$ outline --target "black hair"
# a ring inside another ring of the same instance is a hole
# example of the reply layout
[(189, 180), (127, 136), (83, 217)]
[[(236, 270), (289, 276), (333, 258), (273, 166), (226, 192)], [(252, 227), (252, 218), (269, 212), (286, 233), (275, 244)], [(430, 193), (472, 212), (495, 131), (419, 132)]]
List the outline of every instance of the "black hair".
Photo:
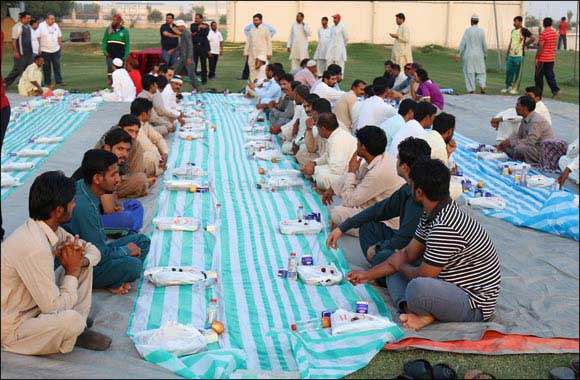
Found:
[(336, 130), (339, 126), (337, 116), (330, 112), (325, 112), (318, 115), (317, 125), (323, 127), (328, 130), (332, 131)]
[(105, 144), (112, 148), (114, 146), (120, 143), (127, 143), (132, 144), (132, 138), (127, 132), (120, 128), (115, 128), (106, 133), (104, 140)]
[(327, 68), (328, 71), (332, 72), (336, 75), (342, 73), (342, 68), (337, 64), (330, 64)]
[(543, 27), (551, 27), (553, 22), (552, 18), (548, 17), (547, 17), (543, 19)]
[(391, 60), (386, 60), (384, 63), (385, 66), (390, 65), (388, 66), (392, 66), (393, 65), (393, 61)]
[(383, 77), (378, 77), (373, 80), (373, 90), (374, 94), (379, 96), (384, 94), (387, 90), (388, 89), (388, 85), (387, 80)]
[(284, 67), (282, 63), (278, 62), (274, 62), (276, 63), (273, 63), (274, 67), (279, 70), (284, 71)]
[(304, 97), (304, 101), (308, 103), (312, 106), (313, 106), (315, 102), (319, 100), (320, 98), (317, 94), (311, 93), (310, 93)]
[(327, 70), (324, 71), (323, 74), (322, 78), (325, 79), (329, 79), (331, 76), (336, 75), (336, 74), (327, 69)]
[(422, 82), (424, 82), (430, 79), (429, 78), (427, 71), (425, 69), (419, 68), (421, 69), (417, 69), (416, 72), (417, 75), (421, 81)]
[(364, 127), (360, 129), (356, 132), (356, 137), (371, 155), (376, 156), (384, 153), (387, 145), (387, 138), (386, 134), (383, 129), (376, 126), (369, 125)]
[(358, 79), (356, 79), (351, 86), (351, 89), (354, 88), (358, 87), (361, 83), (365, 85), (366, 85), (366, 82), (362, 80)]
[(144, 90), (148, 90), (150, 89), (152, 85), (157, 84), (158, 78), (151, 74), (147, 74), (143, 76), (142, 81), (142, 86)]
[(324, 21), (328, 21), (328, 17), (325, 16), (321, 18), (321, 21), (326, 20)]
[(400, 72), (401, 70), (401, 66), (398, 64), (394, 63), (391, 65), (392, 69), (396, 70)]
[(403, 13), (399, 13), (395, 15), (397, 16), (395, 17), (405, 20), (405, 15)]
[(307, 64), (310, 59), (311, 58), (307, 58), (303, 59), (300, 63), (300, 67), (306, 67)]
[(199, 16), (202, 20), (204, 17), (201, 13), (195, 13), (195, 16)]
[(421, 69), (422, 67), (422, 65), (418, 62), (415, 62), (411, 63), (412, 67), (416, 70)]
[(518, 102), (523, 106), (527, 108), (529, 112), (534, 111), (536, 107), (535, 100), (531, 97), (527, 95), (525, 95), (518, 98)]
[(304, 19), (304, 13), (302, 12), (298, 12), (297, 15), (301, 15)]
[(41, 58), (44, 59), (44, 56), (42, 54), (38, 54), (33, 57), (33, 61), (37, 61), (36, 60)]
[(294, 81), (294, 76), (292, 74), (288, 73), (283, 73), (285, 74), (281, 75), (279, 80), (281, 81), (284, 80), (290, 83)]
[(31, 17), (30, 24), (31, 25), (38, 22), (38, 18), (36, 17)]
[(31, 13), (27, 11), (24, 11), (19, 13), (19, 18), (23, 18), (27, 16), (31, 15)]
[(158, 76), (157, 79), (157, 84), (159, 89), (162, 90), (167, 86), (168, 82), (168, 81), (167, 77), (163, 76)]
[(130, 108), (130, 113), (137, 117), (143, 113), (147, 113), (148, 112), (153, 108), (153, 104), (150, 100), (143, 98), (137, 98), (132, 101)]
[(366, 85), (364, 89), (365, 95), (367, 97), (371, 97), (375, 95), (372, 85)]
[(516, 21), (523, 22), (523, 20), (522, 16), (517, 16), (515, 17), (514, 17), (513, 21)]
[(477, 25), (479, 23), (479, 19), (477, 17), (476, 19), (472, 18), (471, 19), (471, 24), (473, 25)]
[(562, 21), (566, 21), (566, 17), (562, 17), (561, 20)]
[(167, 12), (166, 17), (169, 16), (171, 16), (174, 20), (175, 18), (175, 17), (173, 13), (168, 13)]
[(319, 99), (315, 101), (312, 105), (312, 109), (320, 114), (325, 113), (330, 113), (332, 112), (332, 108), (330, 103), (327, 99), (323, 98), (319, 98)]
[(414, 119), (419, 122), (420, 122), (427, 116), (433, 115), (437, 112), (437, 108), (432, 104), (428, 102), (420, 101), (422, 102), (418, 102), (414, 110)]
[(414, 113), (417, 105), (416, 101), (412, 99), (404, 99), (399, 105), (398, 113), (403, 117), (408, 114), (408, 113), (411, 109)]
[(98, 149), (93, 149), (85, 152), (81, 166), (84, 182), (88, 185), (92, 184), (94, 175), (99, 174), (104, 175), (110, 167), (118, 162), (118, 157), (109, 151)]
[(139, 128), (141, 123), (139, 119), (135, 115), (131, 114), (125, 114), (120, 119), (118, 124), (119, 128), (123, 128), (129, 126), (137, 125)]
[(297, 86), (301, 85), (302, 83), (298, 81), (293, 80), (295, 81), (290, 82), (290, 87), (291, 85), (292, 90), (295, 90)]
[(528, 93), (534, 93), (535, 97), (542, 98), (542, 90), (538, 89), (540, 88), (536, 86), (528, 86), (530, 87), (526, 87), (525, 92)]
[(266, 69), (267, 70), (274, 72), (276, 71), (276, 66), (274, 64), (270, 63), (271, 64), (267, 64)]
[(29, 191), (29, 217), (35, 220), (44, 221), (50, 219), (50, 213), (58, 207), (61, 206), (66, 209), (67, 205), (74, 199), (76, 191), (76, 185), (74, 180), (68, 177), (61, 171), (49, 171), (41, 174), (35, 179)]
[(426, 160), (430, 158), (431, 152), (431, 148), (428, 143), (424, 140), (419, 138), (412, 137), (408, 137), (399, 143), (398, 147), (398, 157), (401, 164), (406, 164), (410, 169), (418, 160)]
[(443, 112), (436, 116), (433, 122), (433, 127), (432, 129), (438, 132), (442, 135), (451, 129), (455, 128), (456, 121), (454, 115), (444, 112)]
[(309, 93), (309, 88), (306, 86), (302, 84), (300, 84), (295, 88), (292, 89), (296, 92), (294, 93), (304, 99)]
[(429, 159), (427, 160), (421, 160), (415, 163), (411, 168), (409, 176), (413, 184), (414, 190), (421, 189), (429, 201), (442, 201), (449, 198), (450, 172), (446, 165), (442, 161), (435, 159)]
[(160, 62), (162, 63), (158, 64), (159, 68), (159, 72), (162, 73), (167, 73), (168, 69), (172, 69), (173, 68), (169, 67), (165, 64), (160, 64), (165, 62)]
[(275, 69), (273, 71), (273, 76), (274, 78), (278, 78), (278, 82), (282, 76), (286, 74), (284, 71), (279, 69), (280, 68), (275, 67)]
[(261, 21), (263, 18), (263, 17), (261, 13), (258, 13), (254, 14), (252, 18), (259, 18)]

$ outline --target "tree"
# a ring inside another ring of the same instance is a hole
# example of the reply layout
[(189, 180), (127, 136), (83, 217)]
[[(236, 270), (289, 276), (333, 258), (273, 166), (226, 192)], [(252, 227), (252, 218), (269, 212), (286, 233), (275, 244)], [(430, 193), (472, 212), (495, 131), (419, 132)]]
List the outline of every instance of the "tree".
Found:
[(567, 19), (570, 24), (572, 22), (572, 18), (574, 14), (572, 10), (568, 10), (567, 13)]
[(25, 9), (33, 15), (40, 17), (45, 17), (47, 13), (53, 13), (55, 17), (59, 19), (66, 15), (70, 15), (74, 5), (74, 1), (24, 1)]
[(223, 14), (219, 17), (219, 24), (224, 25), (228, 24), (227, 23), (227, 15)]
[(114, 8), (112, 8), (111, 11), (111, 17), (115, 15), (117, 12), (118, 11)]
[(193, 6), (191, 9), (192, 16), (193, 16), (197, 13), (204, 15), (205, 10), (204, 6)]
[(188, 22), (192, 21), (192, 16), (191, 12), (185, 13), (183, 11), (179, 13), (176, 18), (177, 19), (184, 20), (182, 21)]
[(147, 17), (147, 20), (154, 23), (157, 23), (163, 20), (163, 15), (159, 10), (155, 9), (151, 10)]
[(525, 19), (525, 23), (526, 27), (539, 27), (540, 25), (540, 20), (531, 15), (527, 15)]

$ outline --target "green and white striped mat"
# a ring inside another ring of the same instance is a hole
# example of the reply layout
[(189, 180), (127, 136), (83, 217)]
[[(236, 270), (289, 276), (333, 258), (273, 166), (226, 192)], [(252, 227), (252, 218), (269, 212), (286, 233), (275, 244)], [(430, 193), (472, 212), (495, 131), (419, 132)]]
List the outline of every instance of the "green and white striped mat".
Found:
[[(317, 235), (281, 235), (277, 227), (280, 220), (294, 218), (298, 205), (304, 205), (304, 213), (321, 212), (324, 220), (328, 220), (326, 209), (305, 180), (303, 189), (271, 192), (256, 189), (255, 185), (260, 177), (258, 169), (271, 167), (296, 168), (296, 164), (289, 157), (278, 163), (250, 160), (244, 148), (245, 139), (242, 127), (247, 125), (247, 114), (233, 111), (223, 95), (206, 94), (196, 96), (206, 102), (206, 114), (217, 127), (215, 132), (207, 131), (204, 139), (189, 141), (174, 138), (168, 164), (169, 168), (178, 167), (190, 161), (208, 172), (216, 194), (180, 192), (163, 190), (159, 196), (157, 216), (193, 216), (200, 221), (200, 228), (196, 233), (154, 230), (146, 267), (176, 265), (192, 265), (200, 269), (217, 271), (219, 279), (218, 285), (205, 290), (192, 286), (156, 288), (145, 280), (141, 281), (128, 330), (128, 336), (147, 330), (158, 328), (166, 322), (175, 321), (201, 328), (206, 320), (206, 306), (212, 296), (218, 299), (217, 320), (222, 321), (226, 330), (220, 337), (219, 344), (210, 345), (204, 353), (179, 358), (164, 351), (155, 351), (145, 356), (146, 360), (160, 365), (186, 378), (224, 378), (236, 376), (235, 370), (244, 370), (245, 376), (254, 371), (273, 373), (291, 372), (303, 378), (338, 378), (364, 367), (385, 344), (400, 339), (404, 333), (396, 326), (378, 331), (334, 337), (326, 330), (314, 330), (299, 334), (291, 332), (290, 327), (293, 323), (320, 317), (321, 311), (339, 308), (352, 310), (358, 300), (369, 301), (369, 313), (390, 317), (382, 298), (369, 286), (353, 286), (347, 282), (332, 287), (310, 286), (277, 277), (278, 269), (287, 267), (287, 261), (291, 252), (312, 254), (315, 263), (333, 263), (345, 273), (350, 269), (342, 253), (325, 247), (326, 231)], [(222, 204), (221, 227), (215, 236), (202, 230), (211, 219), (212, 204), (217, 202)], [(170, 173), (165, 173), (165, 179), (170, 179)]]

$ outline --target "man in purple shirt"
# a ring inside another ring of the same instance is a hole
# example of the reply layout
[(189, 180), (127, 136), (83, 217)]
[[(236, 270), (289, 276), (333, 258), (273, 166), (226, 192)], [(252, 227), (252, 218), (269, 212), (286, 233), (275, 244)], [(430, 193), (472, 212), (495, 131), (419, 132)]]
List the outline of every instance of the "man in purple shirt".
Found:
[(444, 110), (444, 99), (439, 87), (435, 84), (429, 79), (428, 74), (425, 69), (419, 69), (415, 72), (413, 80), (420, 84), (416, 92), (413, 90), (413, 86), (410, 86), (411, 96), (418, 101), (424, 101), (429, 102), (437, 106), (440, 110)]

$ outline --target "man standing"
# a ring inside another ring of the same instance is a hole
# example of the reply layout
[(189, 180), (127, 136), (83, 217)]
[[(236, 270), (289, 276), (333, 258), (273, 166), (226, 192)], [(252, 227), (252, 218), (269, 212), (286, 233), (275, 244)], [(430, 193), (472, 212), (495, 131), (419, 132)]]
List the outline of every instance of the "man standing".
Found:
[(316, 50), (314, 54), (313, 58), (317, 63), (318, 73), (321, 73), (325, 71), (327, 66), (326, 55), (330, 43), (331, 35), (331, 30), (328, 26), (328, 17), (322, 17), (321, 22), (322, 26), (318, 30), (318, 42)]
[(559, 25), (559, 36), (558, 41), (557, 48), (559, 51), (562, 44), (565, 50), (567, 50), (567, 31), (569, 24), (566, 20), (566, 17), (562, 17), (560, 22)]
[(292, 25), (288, 42), (287, 43), (287, 50), (290, 54), (289, 58), (291, 62), (291, 69), (293, 70), (298, 68), (302, 60), (309, 58), (308, 47), (308, 38), (311, 34), (311, 29), (309, 25), (304, 22), (304, 15), (302, 12), (298, 12), (296, 16), (296, 22)]
[(456, 62), (463, 58), (463, 70), (467, 91), (471, 94), (475, 94), (476, 84), (476, 80), (479, 84), (481, 93), (486, 94), (486, 70), (485, 63), (487, 52), (485, 33), (478, 25), (479, 20), (477, 15), (473, 14), (471, 18), (471, 27), (466, 30), (462, 38), (456, 58)]
[[(2, 350), (27, 355), (43, 355), (72, 352), (74, 345), (93, 350), (106, 350), (112, 341), (109, 337), (87, 329), (87, 321), (91, 305), (94, 269), (101, 259), (101, 254), (95, 246), (69, 234), (60, 225), (71, 220), (75, 207), (75, 182), (61, 172), (51, 171), (42, 174), (36, 178), (30, 189), (29, 204), (29, 219), (2, 243), (1, 277), (1, 324)], [(60, 266), (55, 271), (55, 257)]]
[(396, 18), (396, 22), (398, 26), (397, 33), (389, 33), (389, 36), (395, 40), (392, 50), (392, 62), (399, 64), (402, 68), (408, 63), (412, 63), (413, 61), (412, 51), (410, 39), (410, 32), (408, 27), (405, 23), (405, 16), (403, 13), (399, 13), (395, 16)]
[(179, 45), (179, 57), (175, 69), (175, 73), (181, 75), (185, 69), (191, 81), (192, 88), (196, 90), (198, 89), (198, 84), (195, 69), (193, 62), (193, 46), (191, 34), (185, 32), (186, 25), (183, 20), (177, 20), (175, 24), (179, 32), (181, 33)]
[(219, 56), (223, 54), (223, 38), (222, 33), (218, 30), (217, 23), (218, 22), (212, 21), (210, 25), (210, 30), (208, 36), (210, 50), (208, 54), (209, 58), (209, 73), (208, 78), (211, 79), (215, 77), (215, 73), (218, 60)]
[(12, 69), (5, 79), (5, 84), (8, 88), (33, 62), (32, 37), (32, 31), (30, 25), (31, 16), (30, 13), (25, 11), (19, 14), (19, 22), (15, 24), (12, 30), (12, 45), (14, 57), (14, 64)]
[(552, 19), (548, 17), (543, 19), (544, 30), (539, 37), (538, 46), (538, 50), (536, 56), (536, 61), (535, 84), (543, 93), (544, 77), (545, 76), (554, 98), (559, 98), (560, 89), (557, 85), (554, 72), (555, 56), (556, 45), (558, 36), (556, 31), (552, 27)]
[(511, 37), (508, 49), (506, 61), (506, 73), (505, 88), (501, 90), (502, 95), (503, 93), (517, 94), (519, 84), (520, 70), (525, 54), (525, 47), (534, 42), (535, 40), (530, 31), (522, 26), (523, 20), (522, 16), (516, 16), (513, 21), (514, 29), (511, 33)]
[(45, 61), (43, 69), (44, 75), (44, 85), (47, 86), (52, 83), (51, 76), (51, 65), (54, 72), (56, 85), (62, 85), (66, 84), (62, 80), (60, 68), (60, 62), (62, 42), (62, 34), (57, 22), (56, 24), (54, 14), (49, 13), (44, 21), (39, 26), (39, 54), (43, 55)]
[(174, 14), (170, 13), (166, 13), (166, 22), (160, 28), (162, 55), (161, 59), (168, 67), (172, 67), (176, 64), (178, 55), (178, 49), (180, 34), (181, 34), (174, 23)]
[(210, 50), (208, 38), (209, 30), (209, 25), (203, 22), (203, 15), (196, 12), (194, 20), (190, 27), (191, 31), (193, 50), (194, 66), (197, 72), (198, 62), (199, 60), (201, 63), (201, 84), (207, 84), (207, 61), (209, 50)]
[(125, 62), (130, 52), (130, 41), (129, 32), (122, 25), (123, 21), (120, 14), (114, 14), (111, 25), (106, 28), (102, 40), (102, 51), (106, 57), (107, 71), (109, 79), (111, 80), (113, 69), (112, 61), (116, 58), (118, 58)]
[[(241, 77), (237, 78), (239, 80), (248, 80), (249, 78), (249, 65), (247, 59), (245, 59), (244, 62), (244, 68)], [(249, 24), (244, 27), (243, 31), (246, 38), (246, 43), (252, 29), (254, 29), (254, 25), (252, 21)], [(270, 31), (270, 38), (272, 39), (277, 32), (275, 28), (272, 26), (268, 24), (262, 23), (262, 26), (266, 28)]]
[(340, 14), (335, 14), (333, 17), (334, 26), (331, 27), (330, 34), (331, 34), (330, 41), (326, 56), (327, 65), (336, 64), (341, 67), (341, 72), (344, 76), (345, 68), (345, 63), (347, 60), (347, 52), (346, 48), (349, 36), (345, 25), (341, 22), (341, 18)]
[(265, 55), (268, 61), (272, 56), (271, 33), (269, 29), (265, 28), (262, 24), (263, 17), (259, 12), (253, 16), (253, 27), (249, 33), (244, 48), (244, 58), (248, 61), (250, 73), (249, 78), (252, 83), (257, 77), (258, 72), (255, 66), (256, 58), (261, 55)]

